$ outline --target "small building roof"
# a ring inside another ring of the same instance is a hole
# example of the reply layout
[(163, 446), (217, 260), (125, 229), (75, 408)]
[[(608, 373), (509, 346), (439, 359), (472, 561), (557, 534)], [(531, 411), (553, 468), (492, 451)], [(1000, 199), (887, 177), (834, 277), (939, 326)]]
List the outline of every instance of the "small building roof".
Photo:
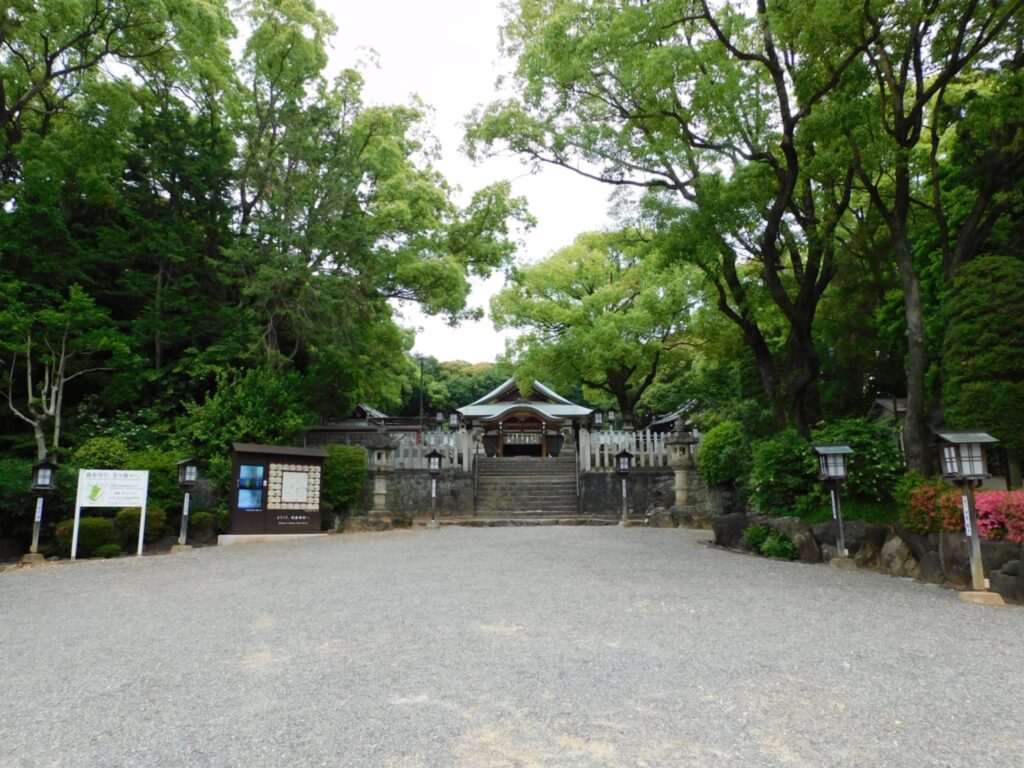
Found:
[(232, 449), (237, 453), (247, 453), (288, 456), (297, 456), (311, 458), (326, 458), (327, 454), (324, 449), (316, 447), (307, 447), (281, 446), (233, 442)]

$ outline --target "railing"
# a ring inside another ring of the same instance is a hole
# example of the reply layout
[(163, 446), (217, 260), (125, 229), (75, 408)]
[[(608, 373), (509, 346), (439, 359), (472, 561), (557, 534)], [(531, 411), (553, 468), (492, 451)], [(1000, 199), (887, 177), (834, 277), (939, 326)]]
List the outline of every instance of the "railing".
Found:
[(428, 468), (427, 454), (435, 450), (442, 454), (442, 469), (460, 468), (459, 433), (437, 432), (435, 433), (422, 433), (420, 445), (403, 442), (394, 452), (394, 465), (396, 469), (407, 469), (424, 470)]
[(636, 431), (614, 430), (590, 433), (587, 441), (581, 440), (580, 451), (588, 450), (590, 455), (590, 462), (585, 462), (589, 467), (589, 471), (615, 471), (615, 455), (625, 448), (633, 454), (633, 466), (637, 468), (656, 468), (669, 466), (669, 452), (665, 441), (668, 434), (653, 432), (647, 429)]

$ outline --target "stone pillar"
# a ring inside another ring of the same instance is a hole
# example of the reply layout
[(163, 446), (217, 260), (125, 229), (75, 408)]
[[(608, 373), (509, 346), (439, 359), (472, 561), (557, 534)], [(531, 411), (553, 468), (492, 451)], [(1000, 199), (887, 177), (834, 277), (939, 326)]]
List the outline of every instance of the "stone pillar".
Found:
[(579, 464), (581, 473), (590, 471), (591, 448), (590, 433), (587, 428), (581, 426), (579, 433), (579, 444), (578, 449), (580, 453), (580, 462)]
[(472, 437), (465, 424), (460, 427), (459, 434), (459, 446), (461, 451), (463, 471), (470, 472), (472, 469), (473, 442)]
[(370, 465), (374, 476), (373, 505), (369, 513), (372, 518), (390, 524), (392, 515), (387, 506), (387, 484), (389, 476), (394, 470), (394, 453), (398, 442), (394, 440), (382, 429), (368, 441), (368, 448), (370, 452)]

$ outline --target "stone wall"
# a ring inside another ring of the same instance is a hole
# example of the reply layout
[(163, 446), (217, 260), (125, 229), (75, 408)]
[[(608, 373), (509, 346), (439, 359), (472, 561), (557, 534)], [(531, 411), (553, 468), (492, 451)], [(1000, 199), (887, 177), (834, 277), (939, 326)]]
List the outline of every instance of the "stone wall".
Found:
[[(971, 581), (968, 537), (961, 533), (917, 534), (897, 525), (892, 527), (849, 520), (844, 522), (844, 539), (852, 562), (858, 567), (957, 588), (967, 588)], [(740, 513), (718, 515), (713, 522), (716, 544), (741, 551), (746, 549), (743, 532), (748, 526), (757, 523), (786, 534), (796, 543), (801, 561), (810, 562), (827, 562), (837, 554), (835, 524), (831, 520), (811, 526), (795, 517), (750, 516)], [(981, 548), (985, 574), (990, 581), (991, 589), (1008, 601), (1024, 604), (1024, 546), (1010, 542), (982, 541)]]
[[(631, 514), (642, 515), (651, 513), (658, 509), (667, 509), (673, 505), (675, 496), (674, 481), (674, 472), (670, 469), (658, 469), (641, 468), (630, 471), (628, 478), (628, 506)], [(586, 513), (597, 514), (620, 514), (622, 509), (621, 476), (615, 473), (601, 473), (591, 472), (580, 474), (582, 508)]]
[[(431, 507), (431, 475), (425, 470), (396, 470), (387, 476), (387, 509), (393, 515), (400, 517), (429, 516)], [(436, 505), (438, 516), (471, 516), (473, 512), (473, 496), (472, 477), (470, 473), (452, 470), (443, 470), (438, 474)], [(369, 472), (363, 484), (360, 509), (364, 512), (373, 508), (374, 474)]]

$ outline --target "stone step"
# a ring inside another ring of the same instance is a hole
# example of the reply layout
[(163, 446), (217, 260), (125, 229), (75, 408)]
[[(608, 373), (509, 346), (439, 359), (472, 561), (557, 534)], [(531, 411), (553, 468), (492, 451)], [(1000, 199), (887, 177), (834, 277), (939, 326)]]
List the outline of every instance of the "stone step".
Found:
[(444, 526), (485, 527), (521, 527), (562, 525), (563, 526), (602, 526), (617, 525), (618, 520), (606, 517), (584, 516), (573, 516), (505, 517), (483, 517), (446, 519), (439, 522)]

